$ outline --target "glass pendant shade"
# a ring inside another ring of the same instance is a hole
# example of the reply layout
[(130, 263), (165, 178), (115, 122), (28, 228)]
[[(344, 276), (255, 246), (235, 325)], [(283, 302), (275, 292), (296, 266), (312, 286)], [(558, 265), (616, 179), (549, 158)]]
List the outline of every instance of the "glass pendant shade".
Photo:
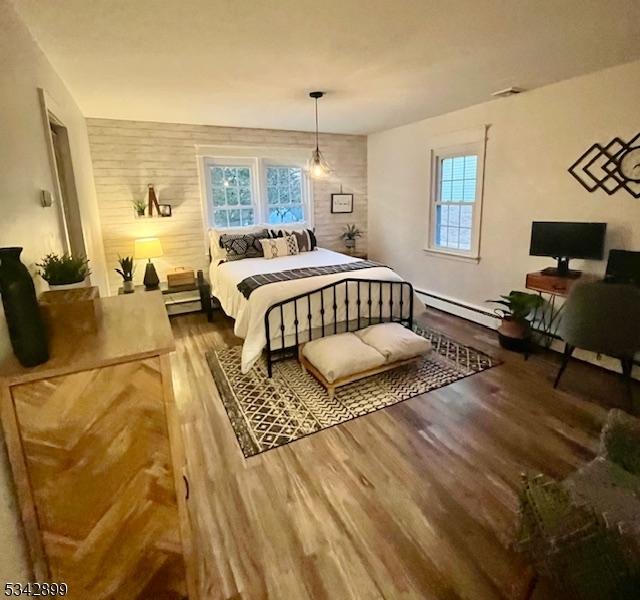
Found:
[(328, 176), (330, 172), (329, 166), (318, 147), (313, 151), (307, 165), (307, 169), (311, 177), (315, 179), (320, 179)]
[(331, 170), (327, 162), (324, 158), (319, 148), (318, 117), (318, 99), (322, 97), (325, 93), (317, 91), (319, 92), (312, 92), (308, 95), (315, 100), (315, 130), (316, 146), (312, 153), (307, 165), (307, 170), (310, 176), (314, 179), (321, 179), (327, 177)]

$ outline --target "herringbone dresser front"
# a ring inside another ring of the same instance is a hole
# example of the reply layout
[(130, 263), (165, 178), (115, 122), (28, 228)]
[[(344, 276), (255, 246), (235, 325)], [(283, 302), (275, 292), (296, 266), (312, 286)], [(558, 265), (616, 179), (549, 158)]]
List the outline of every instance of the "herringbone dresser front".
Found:
[[(176, 600), (188, 597), (186, 569), (189, 530), (185, 504), (186, 478), (180, 432), (175, 419), (168, 352), (173, 349), (172, 333), (159, 293), (158, 298), (122, 296), (91, 301), (88, 305), (61, 304), (46, 308), (51, 332), (51, 361), (34, 369), (23, 369), (13, 364), (2, 366), (3, 379), (2, 418), (33, 566), (35, 580), (68, 584), (67, 598), (129, 600), (137, 599)], [(89, 314), (94, 315), (94, 323), (79, 322)]]

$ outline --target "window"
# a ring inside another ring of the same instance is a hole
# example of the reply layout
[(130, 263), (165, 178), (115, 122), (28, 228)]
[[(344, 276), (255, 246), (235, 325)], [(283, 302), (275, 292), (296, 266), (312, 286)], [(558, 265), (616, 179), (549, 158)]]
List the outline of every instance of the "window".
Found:
[(477, 176), (477, 155), (465, 155), (440, 159), (438, 167), (439, 172), (438, 187), (436, 194), (436, 212), (435, 243), (436, 247), (462, 251), (467, 252), (471, 251), (472, 237), (473, 208), (476, 198)]
[(479, 142), (432, 150), (432, 176), (429, 233), (427, 251), (443, 254), (455, 255), (476, 260), (479, 258), (479, 248), (484, 152), (484, 142)]
[(210, 177), (212, 185), (213, 223), (216, 228), (239, 227), (255, 225), (255, 210), (254, 205), (252, 169), (248, 166), (210, 166)]
[(311, 186), (303, 166), (306, 156), (297, 160), (276, 160), (277, 158), (263, 157), (213, 158), (203, 157), (203, 195), (205, 199), (205, 215), (209, 226), (217, 228), (238, 228), (261, 224), (269, 225), (304, 224), (312, 226)]
[(301, 223), (305, 221), (303, 201), (303, 187), (302, 183), (303, 173), (302, 169), (298, 167), (267, 166), (266, 170), (267, 192), (267, 217), (266, 221), (268, 224)]

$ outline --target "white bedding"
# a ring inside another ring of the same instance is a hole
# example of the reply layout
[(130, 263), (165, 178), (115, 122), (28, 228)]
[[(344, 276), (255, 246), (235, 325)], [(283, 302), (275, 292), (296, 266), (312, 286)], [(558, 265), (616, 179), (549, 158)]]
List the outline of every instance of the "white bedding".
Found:
[[(391, 281), (403, 281), (398, 275), (387, 267), (376, 267), (340, 273), (305, 278), (263, 285), (255, 290), (247, 300), (236, 287), (242, 280), (253, 275), (312, 266), (324, 266), (349, 263), (362, 260), (325, 249), (318, 248), (314, 251), (301, 253), (297, 255), (271, 259), (255, 258), (232, 261), (217, 265), (213, 262), (210, 267), (210, 280), (213, 294), (219, 301), (225, 313), (235, 319), (234, 334), (244, 340), (242, 352), (242, 372), (246, 373), (259, 357), (266, 344), (264, 317), (268, 308), (275, 303), (346, 278), (369, 279)], [(414, 307), (420, 307), (419, 303), (414, 303)]]

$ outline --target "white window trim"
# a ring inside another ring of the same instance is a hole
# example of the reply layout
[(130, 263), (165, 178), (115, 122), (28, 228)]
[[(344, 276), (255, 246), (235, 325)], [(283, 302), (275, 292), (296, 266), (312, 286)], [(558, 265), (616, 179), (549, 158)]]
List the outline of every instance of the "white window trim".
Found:
[(212, 191), (209, 179), (209, 167), (216, 165), (250, 165), (252, 169), (252, 191), (254, 202), (255, 226), (273, 227), (276, 225), (267, 223), (267, 186), (264, 174), (266, 166), (298, 167), (302, 169), (303, 185), (303, 202), (305, 223), (282, 224), (291, 228), (305, 227), (312, 229), (314, 225), (314, 208), (313, 185), (306, 171), (306, 167), (309, 151), (305, 148), (234, 146), (222, 146), (198, 145), (196, 149), (201, 192), (202, 215), (205, 232), (212, 228), (210, 218), (213, 205), (212, 198)]
[[(260, 160), (260, 174), (266, 174), (266, 168), (271, 167), (297, 167), (301, 169), (302, 173), (302, 178), (301, 182), (302, 188), (302, 203), (304, 219), (303, 223), (295, 223), (289, 224), (292, 227), (313, 227), (313, 206), (311, 200), (312, 188), (310, 178), (306, 171), (306, 161), (302, 164), (293, 161), (277, 160), (264, 158)], [(262, 186), (261, 191), (262, 203), (265, 213), (263, 220), (268, 227), (275, 227), (279, 225), (267, 223), (268, 214), (268, 197), (266, 176), (261, 176), (261, 182)], [(288, 224), (281, 224), (284, 226)]]
[[(429, 150), (430, 177), (429, 188), (429, 205), (426, 241), (423, 249), (426, 253), (444, 258), (474, 262), (479, 262), (482, 224), (482, 214), (486, 143), (488, 126), (479, 129), (457, 132), (448, 136)], [(438, 196), (439, 166), (442, 159), (450, 157), (470, 154), (478, 155), (476, 186), (476, 200), (472, 204), (473, 215), (471, 248), (469, 251), (441, 248), (436, 245), (435, 238), (436, 203)]]
[(252, 203), (251, 207), (254, 211), (254, 223), (260, 224), (261, 220), (261, 209), (258, 192), (259, 187), (258, 180), (259, 175), (258, 162), (256, 159), (239, 158), (212, 158), (208, 157), (203, 159), (204, 193), (205, 200), (204, 205), (205, 223), (208, 227), (212, 227), (209, 220), (212, 216), (213, 204), (213, 190), (209, 180), (209, 168), (216, 166), (230, 166), (249, 167), (251, 171), (251, 185)]

